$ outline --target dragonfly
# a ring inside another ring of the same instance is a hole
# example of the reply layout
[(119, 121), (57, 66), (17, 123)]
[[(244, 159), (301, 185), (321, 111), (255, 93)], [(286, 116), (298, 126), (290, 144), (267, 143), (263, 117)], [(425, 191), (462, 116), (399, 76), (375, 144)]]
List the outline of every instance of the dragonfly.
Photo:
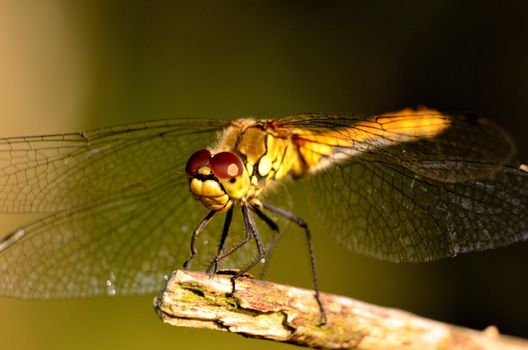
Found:
[(85, 132), (0, 139), (0, 212), (7, 214), (31, 213), (38, 215), (35, 220), (17, 228), (0, 239), (0, 295), (30, 299), (43, 299), (151, 293), (161, 290), (166, 275), (179, 266), (208, 271), (211, 275), (222, 269), (238, 268), (234, 279), (263, 262), (267, 264), (283, 226), (291, 222), (305, 233), (310, 258), (315, 295), (324, 323), (324, 309), (320, 299), (309, 223), (295, 214), (295, 207), (288, 195), (288, 185), (300, 181), (314, 212), (314, 217), (331, 236), (351, 250), (392, 262), (424, 262), (455, 256), (461, 253), (497, 248), (528, 239), (528, 167), (515, 159), (515, 148), (511, 138), (491, 121), (471, 115), (451, 115), (423, 107), (372, 116), (315, 113), (294, 115), (278, 119), (239, 119), (235, 120), (169, 119), (102, 128)]

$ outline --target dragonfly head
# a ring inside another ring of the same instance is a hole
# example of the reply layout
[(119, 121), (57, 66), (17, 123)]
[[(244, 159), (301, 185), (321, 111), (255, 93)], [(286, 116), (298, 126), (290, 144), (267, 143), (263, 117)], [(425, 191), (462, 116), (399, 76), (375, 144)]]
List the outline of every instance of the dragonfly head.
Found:
[(250, 179), (247, 171), (240, 157), (234, 153), (230, 152), (220, 152), (213, 155), (206, 149), (195, 152), (189, 159), (186, 166), (186, 171), (190, 178), (190, 190), (197, 199), (201, 201), (203, 205), (209, 209), (222, 211), (230, 208), (235, 200), (240, 200), (246, 195), (249, 189)]

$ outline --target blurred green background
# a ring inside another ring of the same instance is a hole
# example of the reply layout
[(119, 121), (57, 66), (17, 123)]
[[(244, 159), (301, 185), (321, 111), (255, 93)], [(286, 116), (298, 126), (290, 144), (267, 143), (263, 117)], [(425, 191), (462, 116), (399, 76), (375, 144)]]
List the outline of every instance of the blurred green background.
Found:
[[(320, 2), (198, 1), (190, 2), (136, 1), (0, 1), (0, 136), (64, 132), (120, 123), (177, 116), (221, 118), (281, 116), (297, 112), (343, 112), (378, 113), (421, 104), (449, 111), (470, 111), (497, 121), (512, 134), (519, 147), (519, 159), (528, 162), (528, 4), (522, 1), (500, 2), (488, 7), (475, 2), (438, 1)], [(522, 243), (494, 251), (468, 255), (429, 264), (399, 265), (381, 262), (345, 250), (313, 225), (321, 288), (326, 292), (345, 295), (376, 304), (400, 308), (434, 319), (480, 329), (494, 323), (502, 332), (528, 337), (528, 244)], [(99, 298), (46, 302), (34, 302), (0, 298), (0, 349), (140, 349), (164, 347), (177, 348), (287, 348), (291, 345), (275, 344), (212, 331), (173, 328), (162, 324), (151, 309), (152, 295), (140, 297)], [(310, 271), (301, 237), (291, 231), (283, 240), (272, 263), (269, 279), (310, 288)], [(24, 222), (23, 217), (1, 216), (0, 227), (5, 233)], [(303, 217), (311, 218), (307, 209), (299, 203), (294, 210)]]

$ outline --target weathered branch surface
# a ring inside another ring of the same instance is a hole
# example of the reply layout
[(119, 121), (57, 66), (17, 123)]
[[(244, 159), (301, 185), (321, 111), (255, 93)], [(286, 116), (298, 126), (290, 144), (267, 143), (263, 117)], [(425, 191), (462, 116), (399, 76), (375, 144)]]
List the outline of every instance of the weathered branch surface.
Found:
[(345, 349), (528, 349), (528, 341), (499, 334), (495, 327), (490, 327), (483, 331), (472, 330), (427, 319), (399, 310), (381, 307), (343, 297), (327, 294), (320, 295), (327, 312), (328, 323), (323, 326), (318, 326), (320, 314), (312, 291), (276, 284), (247, 277), (237, 279), (235, 293), (231, 295), (232, 285), (229, 275), (218, 275), (212, 279), (206, 274), (180, 270), (175, 273), (168, 282), (165, 290), (153, 301), (156, 311), (161, 319), (168, 324), (179, 326), (215, 329), (239, 334), (249, 337), (261, 338), (316, 348)]

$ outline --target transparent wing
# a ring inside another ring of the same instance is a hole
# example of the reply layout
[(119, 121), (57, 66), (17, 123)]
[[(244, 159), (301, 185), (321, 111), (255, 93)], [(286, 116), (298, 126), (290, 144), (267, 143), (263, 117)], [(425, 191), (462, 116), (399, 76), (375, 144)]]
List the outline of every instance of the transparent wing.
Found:
[(162, 282), (163, 275), (175, 268), (178, 256), (184, 249), (184, 242), (189, 236), (189, 228), (174, 215), (191, 214), (186, 212), (189, 199), (180, 196), (185, 184), (179, 181), (171, 184), (165, 184), (147, 194), (143, 192), (132, 193), (57, 213), (17, 230), (13, 233), (17, 238), (16, 244), (5, 247), (0, 254), (0, 294), (17, 297), (45, 299), (49, 298), (76, 297), (101, 294), (126, 294), (148, 292), (156, 289)]
[[(1, 141), (2, 171), (1, 201), (3, 212), (47, 212), (46, 217), (12, 232), (0, 241), (0, 294), (26, 298), (55, 298), (84, 296), (102, 294), (135, 294), (158, 290), (163, 282), (163, 275), (181, 266), (189, 251), (189, 235), (207, 211), (190, 196), (183, 168), (190, 154), (215, 142), (218, 131), (228, 122), (184, 120), (168, 120), (97, 130), (87, 133), (5, 139)], [(204, 241), (218, 240), (221, 231), (214, 231), (219, 225), (213, 225), (204, 235)], [(210, 257), (216, 247), (212, 244), (203, 246), (203, 259)]]
[[(317, 114), (299, 115), (279, 120), (275, 123), (290, 130), (299, 129), (321, 133), (336, 131), (335, 139), (326, 140), (330, 146), (346, 148), (354, 154), (374, 154), (376, 159), (395, 164), (410, 170), (418, 175), (443, 182), (458, 182), (467, 180), (486, 179), (493, 179), (496, 173), (500, 172), (504, 165), (511, 164), (515, 151), (514, 144), (507, 134), (490, 121), (485, 119), (467, 115), (452, 116), (437, 114), (415, 113), (407, 117), (400, 115), (386, 115), (375, 117)], [(431, 117), (435, 117), (435, 122), (445, 128), (437, 136), (426, 138), (409, 134), (405, 123), (414, 124)], [(343, 147), (342, 142), (351, 142), (349, 146)], [(407, 140), (404, 142), (394, 142), (398, 140)], [(390, 147), (396, 143), (398, 147)], [(380, 129), (385, 132), (380, 135)]]
[[(402, 143), (393, 143), (389, 146), (377, 137), (366, 138), (361, 142), (350, 142), (351, 157), (315, 174), (305, 184), (312, 187), (307, 191), (324, 229), (349, 248), (381, 259), (398, 262), (417, 262), (435, 260), (465, 252), (489, 249), (528, 239), (528, 173), (520, 169), (512, 162), (513, 146), (508, 136), (491, 123), (481, 119), (443, 116), (450, 127), (433, 138), (412, 140)], [(356, 117), (313, 115), (278, 122), (289, 128), (305, 128), (309, 130), (342, 130), (335, 139), (325, 142), (343, 147), (343, 139), (357, 134), (344, 129), (369, 119)], [(393, 129), (396, 139), (399, 130)]]
[(528, 173), (516, 168), (506, 167), (491, 181), (468, 181), (457, 183), (447, 183), (425, 178), (397, 165), (377, 160), (360, 158), (332, 168), (311, 179), (316, 190), (308, 191), (319, 215), (324, 229), (349, 248), (385, 260), (397, 262), (423, 262), (453, 256), (459, 253), (489, 249), (507, 245), (514, 242), (528, 239)]
[(78, 206), (128, 191), (138, 185), (148, 191), (151, 181), (156, 181), (166, 172), (176, 168), (180, 170), (196, 147), (204, 147), (215, 140), (216, 131), (227, 125), (228, 121), (172, 119), (99, 129), (80, 133), (8, 138), (0, 139), (0, 212), (6, 213), (53, 212)]

